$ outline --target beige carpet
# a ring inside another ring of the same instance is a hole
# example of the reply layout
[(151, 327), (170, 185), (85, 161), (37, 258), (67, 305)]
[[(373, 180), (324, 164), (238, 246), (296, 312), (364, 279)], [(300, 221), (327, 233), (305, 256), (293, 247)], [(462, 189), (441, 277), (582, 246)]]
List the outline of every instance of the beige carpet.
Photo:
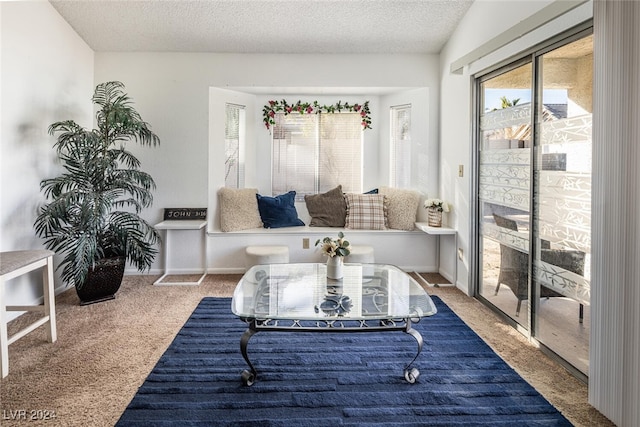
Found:
[[(152, 286), (156, 276), (127, 276), (115, 300), (82, 307), (73, 288), (57, 296), (58, 342), (49, 344), (42, 327), (9, 346), (10, 372), (0, 383), (0, 426), (44, 425), (53, 426), (113, 426), (146, 377), (201, 299), (207, 296), (231, 296), (240, 275), (209, 275), (201, 286)], [(429, 293), (440, 297), (499, 354), (573, 423), (578, 426), (609, 426), (614, 425), (587, 403), (587, 387), (527, 342), (525, 338), (497, 318), (492, 312), (477, 301), (450, 287), (427, 287)], [(10, 334), (22, 327), (34, 314), (28, 313), (10, 323)], [(30, 421), (31, 415), (55, 414), (55, 419), (47, 421)], [(21, 410), (25, 410), (27, 419), (22, 419)]]

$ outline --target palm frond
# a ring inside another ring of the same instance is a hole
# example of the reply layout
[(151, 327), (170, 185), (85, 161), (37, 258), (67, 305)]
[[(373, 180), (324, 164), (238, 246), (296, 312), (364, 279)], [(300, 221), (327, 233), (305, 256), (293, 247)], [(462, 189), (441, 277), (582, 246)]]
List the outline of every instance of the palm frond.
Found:
[(96, 114), (97, 129), (87, 130), (71, 120), (56, 122), (49, 126), (49, 134), (58, 135), (54, 147), (63, 165), (65, 171), (57, 177), (43, 180), (40, 185), (44, 195), (50, 202), (40, 207), (34, 225), (36, 234), (44, 239), (45, 246), (64, 256), (60, 265), (63, 281), (81, 287), (90, 270), (99, 259), (109, 254), (125, 255), (140, 270), (150, 267), (157, 253), (154, 247), (161, 238), (155, 229), (138, 215), (145, 208), (150, 207), (153, 201), (152, 191), (156, 188), (155, 183), (150, 175), (140, 170), (141, 162), (130, 152), (126, 150), (126, 143), (132, 140), (143, 145), (159, 145), (159, 138), (135, 109), (121, 82), (112, 81), (97, 85), (91, 101), (98, 107)]

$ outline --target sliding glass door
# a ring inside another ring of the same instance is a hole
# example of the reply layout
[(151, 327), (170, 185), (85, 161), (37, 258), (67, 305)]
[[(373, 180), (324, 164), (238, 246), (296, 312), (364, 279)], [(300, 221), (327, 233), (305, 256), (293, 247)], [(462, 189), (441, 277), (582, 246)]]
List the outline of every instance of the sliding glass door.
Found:
[(589, 331), (590, 317), (591, 189), (591, 166), (593, 37), (589, 36), (543, 53), (537, 59), (538, 81), (536, 124), (534, 204), (536, 208), (534, 218), (535, 251), (533, 261), (535, 302), (533, 323), (534, 337), (586, 374), (588, 370)]
[(531, 62), (526, 62), (480, 82), (481, 110), (479, 123), (479, 219), (481, 270), (479, 277), (479, 294), (517, 322), (526, 327), (528, 306), (529, 236), (531, 187), (532, 95), (533, 91)]
[(588, 371), (591, 170), (592, 36), (586, 36), (573, 41), (550, 46), (515, 63), (478, 79), (477, 193), (478, 197), (478, 278), (477, 297), (508, 316), (518, 328), (566, 360), (585, 375)]

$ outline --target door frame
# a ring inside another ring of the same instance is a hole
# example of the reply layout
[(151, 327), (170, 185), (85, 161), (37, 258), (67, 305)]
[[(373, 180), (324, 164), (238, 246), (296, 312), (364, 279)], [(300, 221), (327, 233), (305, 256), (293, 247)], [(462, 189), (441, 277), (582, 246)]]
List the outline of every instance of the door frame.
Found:
[[(481, 142), (479, 119), (483, 109), (481, 91), (481, 83), (528, 63), (532, 65), (532, 106), (531, 123), (532, 135), (530, 147), (531, 162), (530, 167), (530, 194), (531, 206), (529, 212), (529, 253), (534, 254), (535, 245), (534, 232), (534, 214), (533, 197), (536, 183), (534, 177), (536, 164), (535, 151), (538, 144), (537, 138), (538, 132), (537, 116), (542, 96), (541, 80), (539, 62), (544, 54), (563, 46), (593, 34), (593, 20), (588, 20), (522, 52), (471, 75), (472, 87), (472, 123), (471, 130), (472, 136), (471, 164), (473, 171), (471, 178), (471, 205), (470, 244), (473, 255), (470, 261), (469, 290), (471, 295), (493, 311), (505, 322), (516, 329), (543, 352), (566, 369), (582, 382), (588, 383), (588, 376), (579, 370), (535, 337), (534, 333), (536, 325), (536, 304), (527, 304), (527, 319), (523, 326), (494, 305), (480, 294), (481, 259), (480, 215), (479, 181), (480, 161), (479, 149)], [(530, 302), (533, 291), (533, 257), (530, 255), (528, 263), (528, 294)]]

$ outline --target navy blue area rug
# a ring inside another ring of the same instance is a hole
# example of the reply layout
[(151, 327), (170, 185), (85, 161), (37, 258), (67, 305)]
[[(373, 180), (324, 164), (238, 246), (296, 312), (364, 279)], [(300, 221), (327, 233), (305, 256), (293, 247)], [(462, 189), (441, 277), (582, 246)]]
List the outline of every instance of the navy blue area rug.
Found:
[(247, 366), (240, 352), (240, 339), (247, 326), (230, 312), (230, 298), (204, 298), (195, 310), (133, 398), (118, 422), (118, 426), (359, 426), (571, 426), (570, 422), (499, 357), (456, 315), (437, 297), (433, 297), (439, 313), (414, 325), (424, 337), (424, 349), (414, 364), (421, 373), (416, 383), (410, 384), (404, 380), (403, 368), (415, 355), (417, 347), (415, 339), (403, 332), (356, 333), (257, 333), (249, 341), (248, 354), (258, 373), (258, 379), (252, 387), (242, 385), (241, 373)]

